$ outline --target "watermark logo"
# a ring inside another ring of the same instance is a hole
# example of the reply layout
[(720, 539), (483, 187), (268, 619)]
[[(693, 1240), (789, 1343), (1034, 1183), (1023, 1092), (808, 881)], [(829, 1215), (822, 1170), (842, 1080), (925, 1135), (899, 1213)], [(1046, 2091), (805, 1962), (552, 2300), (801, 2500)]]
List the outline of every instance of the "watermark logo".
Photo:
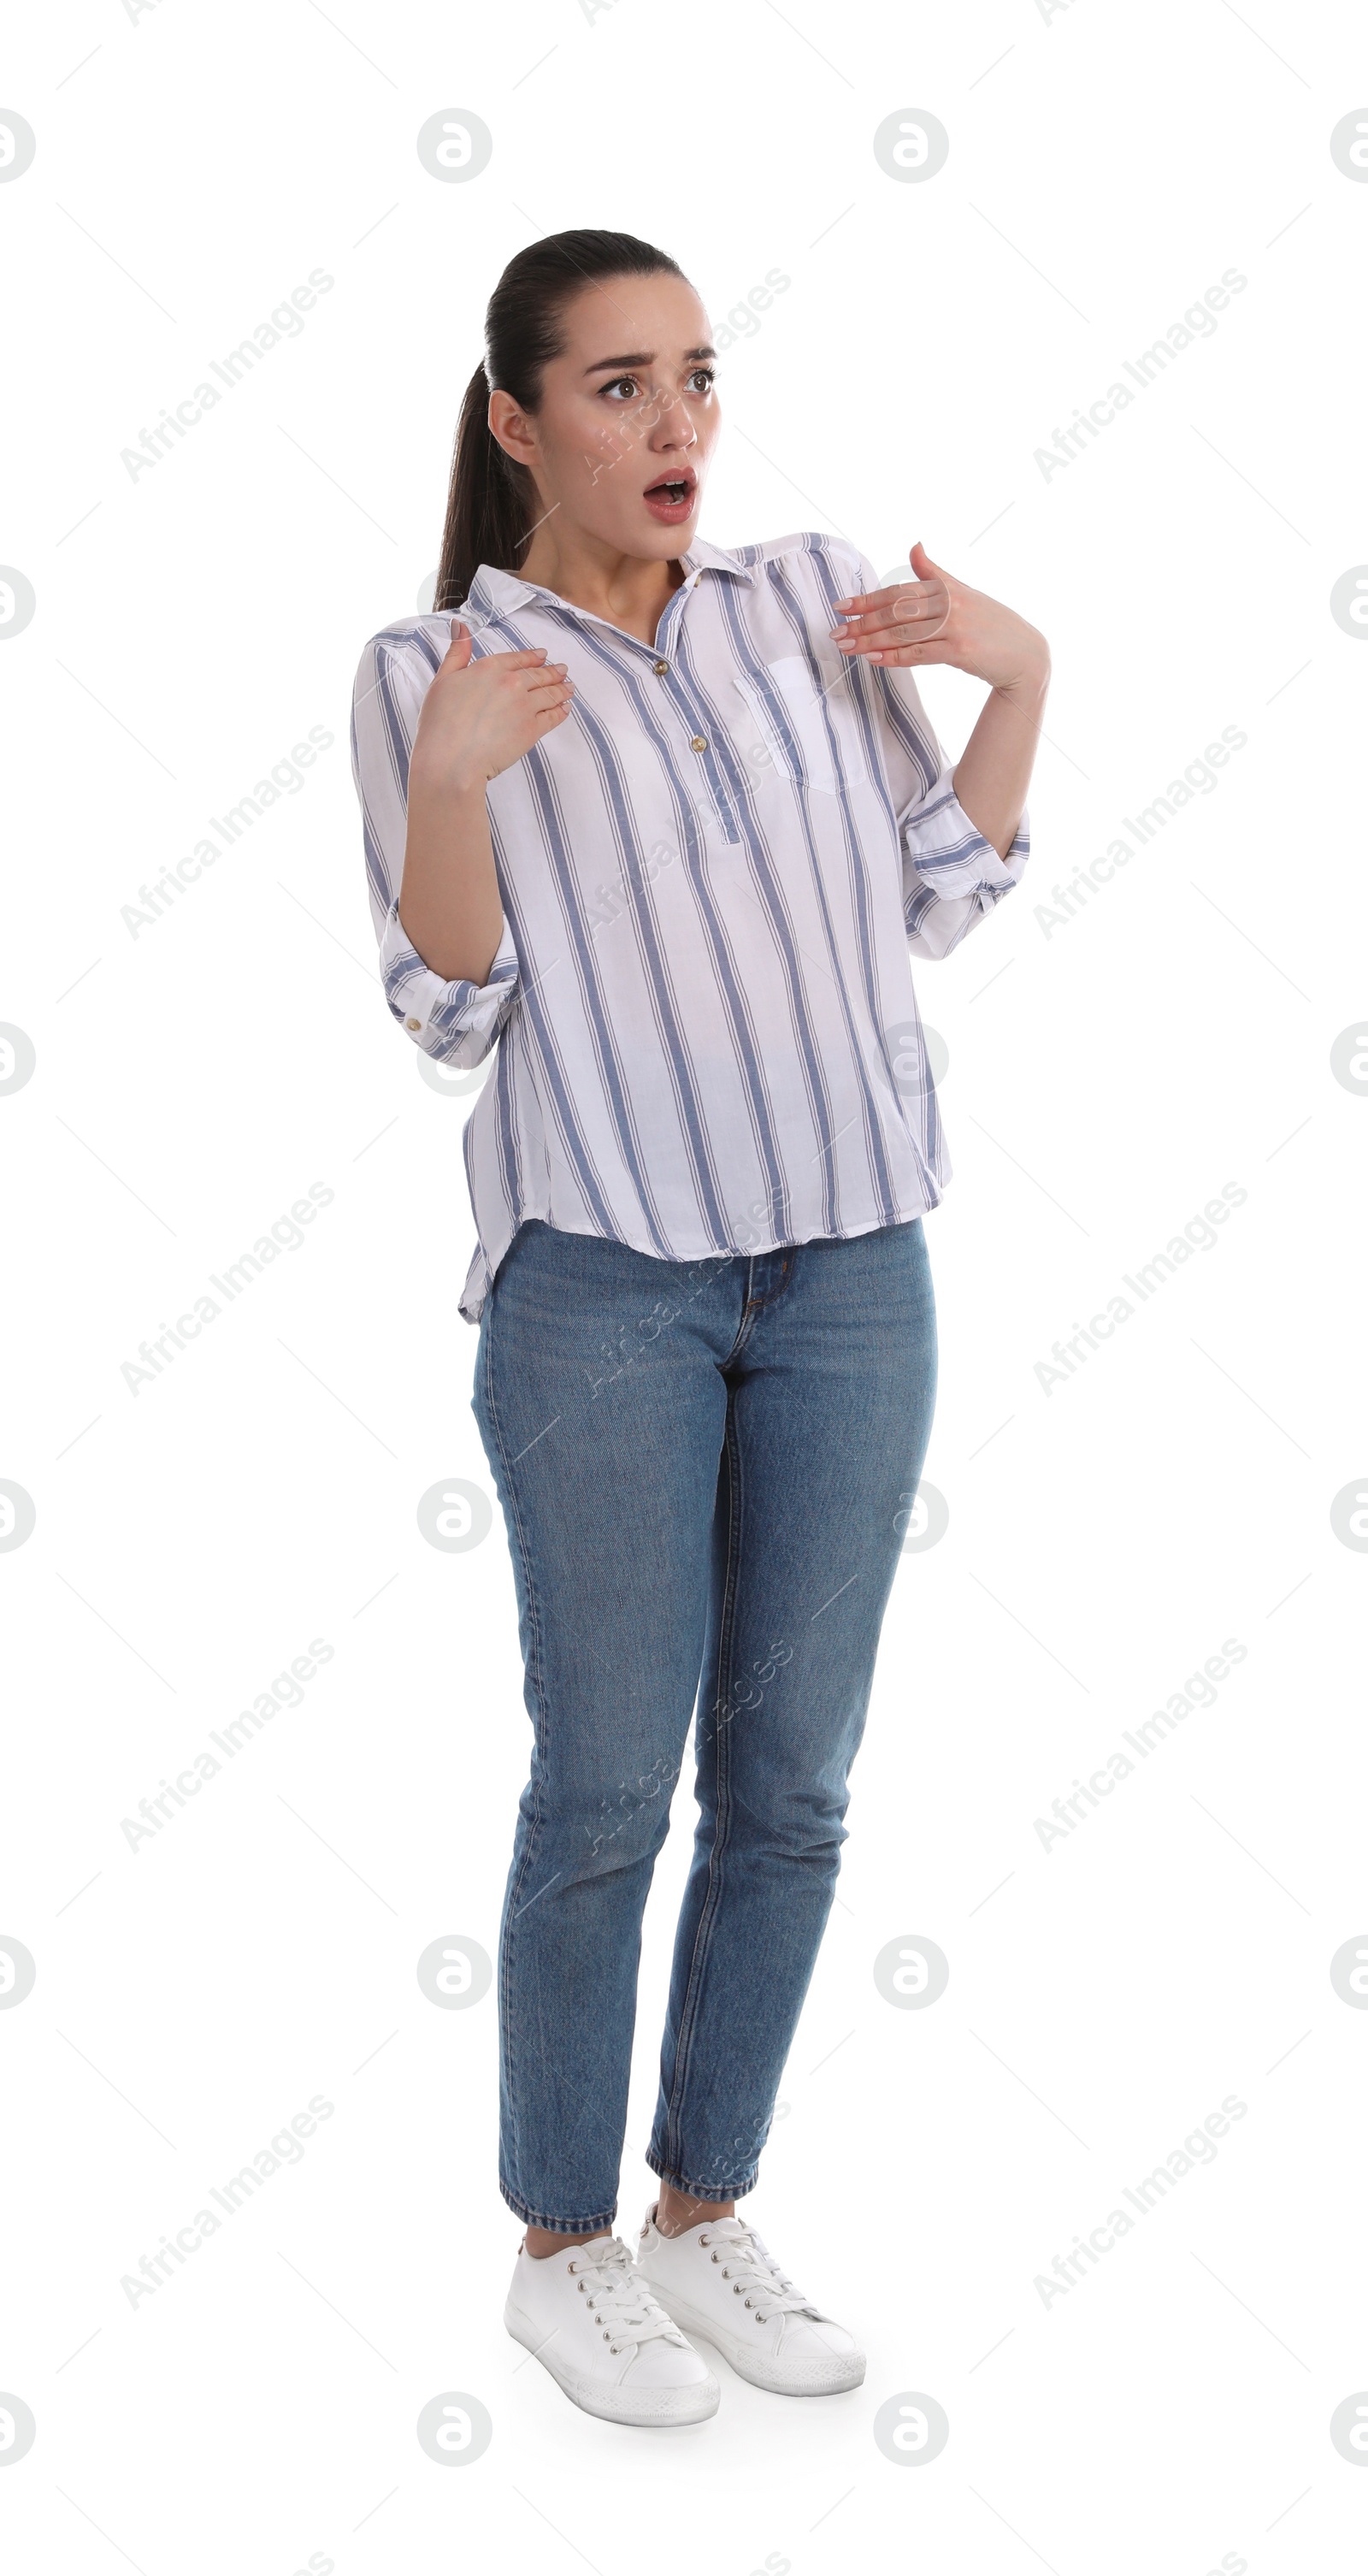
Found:
[(33, 618), (36, 606), (36, 593), (26, 575), (13, 566), (0, 566), (0, 640), (9, 640), (25, 629)]
[(1037, 904), (1033, 916), (1046, 939), (1069, 922), (1090, 898), (1090, 892), (1113, 880), (1116, 872), (1149, 843), (1198, 794), (1208, 796), (1221, 783), (1215, 773), (1227, 765), (1233, 753), (1247, 746), (1248, 735), (1236, 725), (1224, 726), (1220, 740), (1207, 743), (1204, 754), (1189, 761), (1181, 778), (1172, 778), (1165, 791), (1133, 817), (1127, 814), (1120, 818), (1124, 827), (1095, 860), (1078, 868), (1064, 886), (1054, 885), (1051, 904)]
[(417, 1508), (418, 1528), (431, 1545), (446, 1552), (464, 1552), (480, 1544), (492, 1528), (492, 1507), (486, 1492), (478, 1485), (456, 1477), (432, 1485), (420, 1498)]
[[(1346, 1089), (1361, 1096), (1368, 1095), (1368, 1021), (1358, 1021), (1342, 1031), (1335, 1040), (1330, 1051), (1330, 1066), (1335, 1079)], [(0, 1043), (7, 1033), (0, 1029)]]
[(908, 1935), (896, 1938), (883, 1946), (873, 1962), (873, 1976), (877, 1989), (886, 2001), (901, 2009), (921, 2009), (936, 2003), (946, 1990), (950, 1974), (948, 1958), (938, 1945), (925, 1937)]
[(36, 1050), (27, 1033), (13, 1024), (0, 1023), (0, 1096), (18, 1091), (29, 1081), (36, 1067)]
[(284, 2167), (302, 2161), (305, 2142), (313, 2137), (319, 2125), (333, 2116), (335, 2105), (318, 2093), (253, 2158), (220, 2186), (210, 2186), (205, 2203), (171, 2238), (164, 2234), (154, 2254), (140, 2256), (138, 2272), (121, 2276), (120, 2285), (131, 2308), (138, 2314), (140, 2303), (173, 2280), (181, 2267), (260, 2193), (265, 2183)]
[(163, 1319), (159, 1337), (142, 1341), (137, 1358), (121, 1363), (121, 1375), (135, 1401), (145, 1383), (150, 1385), (179, 1351), (184, 1351), (277, 1257), (300, 1249), (306, 1239), (302, 1229), (313, 1222), (319, 1212), (332, 1204), (336, 1193), (326, 1184), (314, 1182), (249, 1250), (244, 1249), (222, 1274), (207, 1274), (217, 1297), (205, 1291), (195, 1296), (193, 1306), (171, 1323)]
[(874, 158), (886, 175), (901, 183), (921, 183), (934, 177), (945, 165), (950, 149), (948, 130), (934, 114), (921, 108), (907, 108), (883, 118), (873, 137)]
[[(653, 885), (664, 869), (672, 864), (678, 856), (677, 846), (667, 839), (657, 838), (646, 852), (633, 852), (630, 870), (620, 860), (615, 884), (609, 886), (600, 880), (595, 889), (597, 908), (585, 910), (584, 921), (593, 931), (621, 917), (629, 905), (638, 912), (641, 885)], [(768, 766), (772, 757), (768, 748), (764, 744), (746, 746), (746, 755), (753, 765)]]
[(1341, 2401), (1332, 2414), (1329, 2427), (1331, 2440), (1341, 2455), (1354, 2466), (1368, 2466), (1368, 2392), (1356, 2392)]
[(334, 742), (334, 732), (319, 723), (310, 728), (307, 739), (295, 743), (290, 754), (275, 761), (269, 777), (259, 778), (252, 791), (219, 816), (210, 814), (206, 819), (213, 838), (198, 840), (190, 853), (163, 869), (157, 881), (140, 886), (138, 903), (121, 906), (121, 919), (135, 943), (143, 928), (153, 926), (183, 893), (272, 806), (304, 789), (305, 773)]
[[(1248, 2112), (1243, 2098), (1230, 2094), (1223, 2098), (1219, 2109), (1210, 2114), (1135, 2187), (1123, 2186), (1120, 2197), (1130, 2203), (1139, 2217), (1148, 2217), (1177, 2187), (1178, 2183), (1200, 2165), (1210, 2165), (1219, 2153), (1217, 2144)], [(1053, 2257), (1052, 2274), (1037, 2274), (1033, 2284), (1048, 2314), (1057, 2300), (1068, 2295), (1137, 2224), (1137, 2217), (1117, 2205), (1102, 2222), (1090, 2230), (1086, 2242), (1077, 2235), (1068, 2254)]]
[(36, 2419), (25, 2401), (13, 2392), (0, 2391), (0, 2468), (14, 2464), (31, 2448), (36, 2435)]
[(926, 2465), (945, 2449), (949, 2436), (949, 2418), (937, 2399), (923, 2392), (904, 2391), (886, 2400), (876, 2413), (872, 2429), (875, 2442), (887, 2458), (898, 2465)]
[(477, 177), (486, 168), (492, 156), (493, 137), (485, 121), (468, 109), (454, 108), (431, 115), (420, 128), (416, 141), (417, 156), (429, 175), (444, 183), (462, 183)]
[(1041, 1846), (1049, 1857), (1055, 1844), (1070, 1836), (1136, 1768), (1138, 1762), (1148, 1759), (1189, 1715), (1215, 1705), (1218, 1685), (1229, 1678), (1232, 1668), (1247, 1659), (1248, 1647), (1234, 1637), (1225, 1640), (1219, 1653), (1211, 1654), (1160, 1707), (1134, 1729), (1121, 1730), (1128, 1753), (1119, 1746), (1104, 1756), (1086, 1783), (1075, 1775), (1071, 1794), (1053, 1799), (1050, 1817), (1036, 1816), (1033, 1826)]
[(1330, 136), (1330, 156), (1341, 174), (1356, 182), (1368, 182), (1368, 109), (1351, 112), (1338, 121)]
[(1341, 1489), (1333, 1499), (1330, 1509), (1331, 1526), (1341, 1543), (1358, 1552), (1368, 1551), (1368, 1479), (1354, 1481)]
[(1168, 1242), (1167, 1248), (1155, 1251), (1146, 1262), (1137, 1264), (1137, 1273), (1120, 1274), (1130, 1296), (1115, 1291), (1108, 1299), (1106, 1309), (1090, 1316), (1086, 1325), (1075, 1318), (1072, 1337), (1055, 1341), (1050, 1359), (1036, 1361), (1033, 1372), (1047, 1401), (1057, 1385), (1065, 1384), (1092, 1352), (1098, 1351), (1176, 1272), (1181, 1264), (1215, 1247), (1220, 1239), (1215, 1229), (1248, 1200), (1248, 1191), (1232, 1180)]
[(1350, 568), (1337, 579), (1330, 593), (1329, 603), (1332, 616), (1343, 631), (1356, 640), (1368, 640), (1368, 564)]
[(1218, 328), (1217, 316), (1249, 285), (1243, 273), (1232, 267), (1152, 343), (1133, 359), (1122, 360), (1122, 370), (1133, 382), (1126, 384), (1120, 375), (1085, 410), (1077, 408), (1068, 427), (1053, 431), (1052, 446), (1037, 446), (1033, 458), (1046, 482), (1074, 461), (1122, 412), (1134, 403), (1140, 391), (1147, 390), (1196, 339), (1209, 339)]
[(1330, 1981), (1335, 1992), (1344, 2003), (1359, 2009), (1368, 2009), (1368, 1934), (1354, 1938), (1342, 1944), (1332, 1957), (1329, 1970)]
[(0, 1479), (0, 1552), (7, 1552), (19, 1548), (31, 1535), (36, 1522), (36, 1508), (30, 1494), (20, 1485), (8, 1479)]
[(34, 131), (25, 118), (16, 111), (0, 109), (0, 183), (16, 180), (23, 175), (32, 164), (36, 149), (36, 139)]
[(765, 275), (764, 280), (747, 291), (745, 297), (730, 308), (724, 318), (713, 324), (716, 350), (721, 354), (741, 339), (755, 336), (761, 327), (760, 316), (772, 306), (776, 298), (788, 290), (792, 282), (788, 274), (773, 266)]
[(948, 1047), (937, 1031), (915, 1020), (892, 1024), (884, 1032), (884, 1040), (892, 1068), (895, 1088), (901, 1097), (917, 1097), (942, 1083), (948, 1071), (949, 1061)]
[(201, 381), (171, 409), (165, 407), (151, 430), (141, 427), (136, 445), (126, 446), (119, 455), (131, 482), (155, 465), (238, 386), (282, 340), (298, 337), (305, 328), (304, 317), (335, 285), (331, 274), (317, 267), (278, 306), (223, 358), (211, 360)]
[(304, 1701), (304, 1687), (334, 1656), (334, 1647), (321, 1637), (313, 1639), (307, 1652), (296, 1656), (253, 1701), (220, 1729), (209, 1729), (209, 1744), (193, 1754), (172, 1782), (163, 1775), (158, 1794), (140, 1799), (137, 1817), (122, 1817), (121, 1827), (127, 1846), (136, 1858), (143, 1842), (153, 1840), (228, 1763), (236, 1758), (281, 1711), (297, 1709)]
[(36, 1962), (25, 1944), (10, 1936), (0, 1936), (0, 2009), (15, 2007), (25, 2000), (33, 1989), (36, 1977)]
[(465, 2466), (481, 2455), (488, 2447), (493, 2435), (493, 2420), (481, 2400), (466, 2392), (444, 2392), (430, 2399), (417, 2415), (417, 2439), (428, 2456), (442, 2466)]
[(417, 1962), (416, 1973), (420, 1988), (429, 2001), (444, 2009), (463, 2009), (478, 2003), (488, 1991), (492, 1980), (492, 1961), (482, 1945), (464, 1936), (450, 1935), (435, 1940), (424, 1949)]
[(420, 1078), (429, 1088), (444, 1096), (468, 1097), (482, 1088), (494, 1062), (493, 1052), (479, 1065), (473, 1068), (463, 1068), (447, 1064), (419, 1051), (416, 1060)]
[(948, 1503), (940, 1491), (923, 1479), (914, 1493), (902, 1493), (899, 1497), (899, 1510), (895, 1517), (895, 1526), (904, 1531), (901, 1554), (923, 1552), (938, 1543), (948, 1529), (949, 1517)]

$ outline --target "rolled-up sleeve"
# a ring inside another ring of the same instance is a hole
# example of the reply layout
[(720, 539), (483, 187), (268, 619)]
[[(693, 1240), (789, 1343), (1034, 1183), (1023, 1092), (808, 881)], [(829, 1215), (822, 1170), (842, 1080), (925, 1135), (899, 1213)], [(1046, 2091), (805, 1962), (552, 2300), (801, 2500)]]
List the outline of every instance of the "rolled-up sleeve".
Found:
[(513, 939), (505, 918), (500, 943), (485, 984), (477, 985), (465, 978), (445, 981), (426, 965), (399, 924), (397, 898), (387, 917), (380, 943), (381, 975), (389, 1010), (423, 1051), (452, 1066), (469, 1067), (479, 1064), (498, 1038), (513, 1003), (519, 970)]
[(446, 649), (444, 627), (373, 637), (361, 657), (354, 688), (351, 723), (352, 770), (361, 811), (369, 904), (378, 945), (381, 984), (390, 1013), (425, 1054), (454, 1067), (478, 1066), (494, 1045), (515, 1003), (520, 966), (509, 923), (503, 915), (498, 948), (485, 983), (439, 977), (416, 951), (399, 921), (398, 908), (406, 835), (409, 761), (422, 704)]
[(947, 762), (929, 789), (897, 816), (903, 853), (904, 914), (911, 951), (934, 958), (945, 957), (1020, 879), (1030, 852), (1029, 814), (1024, 810), (1005, 859), (970, 820), (954, 793), (952, 768)]

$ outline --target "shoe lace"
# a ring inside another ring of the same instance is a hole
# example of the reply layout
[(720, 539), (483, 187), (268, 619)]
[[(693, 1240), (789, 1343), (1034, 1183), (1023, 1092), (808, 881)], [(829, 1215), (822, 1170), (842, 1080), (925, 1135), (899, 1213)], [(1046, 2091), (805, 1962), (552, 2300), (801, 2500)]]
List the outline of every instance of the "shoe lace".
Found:
[(669, 2336), (680, 2342), (684, 2340), (673, 2320), (661, 2306), (640, 2273), (626, 2244), (618, 2237), (592, 2241), (569, 2267), (581, 2279), (586, 2304), (611, 2340), (613, 2350), (626, 2343), (640, 2344), (654, 2338)]
[(747, 2305), (753, 2305), (762, 2324), (769, 2315), (820, 2314), (813, 2303), (784, 2273), (756, 2231), (748, 2223), (734, 2217), (716, 2222), (700, 2232), (700, 2245), (709, 2249), (714, 2260), (720, 2262), (722, 2279), (732, 2281), (738, 2293), (747, 2295)]

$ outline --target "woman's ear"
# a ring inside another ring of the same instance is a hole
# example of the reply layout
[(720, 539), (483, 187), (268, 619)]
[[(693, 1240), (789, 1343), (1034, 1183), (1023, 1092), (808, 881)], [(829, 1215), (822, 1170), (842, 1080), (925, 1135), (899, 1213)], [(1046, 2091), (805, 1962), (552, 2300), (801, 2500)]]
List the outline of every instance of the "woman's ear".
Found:
[(536, 454), (537, 444), (535, 428), (529, 416), (508, 392), (498, 388), (490, 394), (487, 420), (491, 435), (515, 463), (531, 468)]

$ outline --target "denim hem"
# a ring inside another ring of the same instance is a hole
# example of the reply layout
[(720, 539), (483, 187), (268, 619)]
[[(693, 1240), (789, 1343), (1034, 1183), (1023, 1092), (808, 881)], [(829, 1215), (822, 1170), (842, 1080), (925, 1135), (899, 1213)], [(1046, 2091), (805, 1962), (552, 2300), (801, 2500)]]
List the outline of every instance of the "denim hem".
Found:
[(652, 2171), (673, 2190), (703, 2201), (722, 2201), (741, 2197), (755, 2189), (758, 2177), (758, 2164), (752, 2166), (745, 2180), (732, 2179), (717, 2186), (701, 2184), (668, 2167), (662, 2155), (651, 2145), (644, 2152), (644, 2160)]
[(514, 2194), (500, 2177), (499, 2190), (506, 2203), (526, 2224), (553, 2233), (572, 2235), (590, 2235), (612, 2226), (617, 2213), (615, 2204), (611, 2210), (594, 2217), (574, 2219), (545, 2214), (534, 2209), (520, 2196)]

